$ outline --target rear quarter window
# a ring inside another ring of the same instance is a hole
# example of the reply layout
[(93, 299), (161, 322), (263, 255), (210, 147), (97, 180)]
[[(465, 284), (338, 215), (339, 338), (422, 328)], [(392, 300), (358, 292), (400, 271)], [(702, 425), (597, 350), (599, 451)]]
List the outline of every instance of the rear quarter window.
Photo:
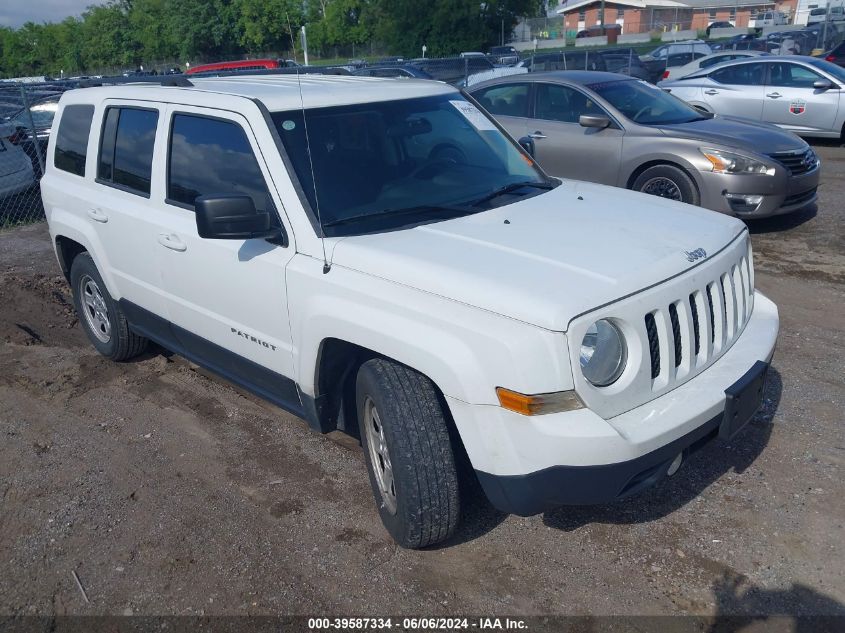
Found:
[(84, 176), (88, 141), (94, 113), (94, 105), (67, 105), (63, 110), (57, 134), (54, 155), (54, 164), (56, 168), (79, 176)]

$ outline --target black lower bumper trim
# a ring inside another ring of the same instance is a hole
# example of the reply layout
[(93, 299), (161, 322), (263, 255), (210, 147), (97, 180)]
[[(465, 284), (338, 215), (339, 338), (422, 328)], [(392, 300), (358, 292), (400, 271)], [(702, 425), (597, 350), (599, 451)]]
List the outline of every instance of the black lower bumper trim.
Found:
[(563, 505), (591, 505), (611, 502), (639, 492), (653, 485), (664, 476), (673, 460), (682, 452), (688, 455), (718, 436), (719, 428), (723, 416), (721, 413), (688, 434), (656, 450), (629, 461), (611, 464), (588, 466), (555, 466), (524, 475), (495, 475), (480, 471), (475, 472), (488, 499), (498, 510), (521, 516), (531, 516)]

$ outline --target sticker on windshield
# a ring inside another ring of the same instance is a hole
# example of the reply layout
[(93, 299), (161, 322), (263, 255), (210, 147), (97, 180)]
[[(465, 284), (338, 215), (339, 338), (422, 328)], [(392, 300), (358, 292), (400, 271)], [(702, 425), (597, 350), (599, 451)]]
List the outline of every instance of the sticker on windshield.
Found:
[(285, 120), (282, 124), (282, 128), (286, 131), (291, 131), (295, 129), (296, 125), (294, 121), (290, 120)]
[(452, 100), (450, 102), (476, 129), (481, 131), (486, 130), (496, 130), (494, 124), (479, 110), (472, 104), (466, 101)]
[(791, 101), (789, 108), (790, 113), (796, 115), (800, 115), (804, 113), (806, 109), (806, 102), (801, 100)]

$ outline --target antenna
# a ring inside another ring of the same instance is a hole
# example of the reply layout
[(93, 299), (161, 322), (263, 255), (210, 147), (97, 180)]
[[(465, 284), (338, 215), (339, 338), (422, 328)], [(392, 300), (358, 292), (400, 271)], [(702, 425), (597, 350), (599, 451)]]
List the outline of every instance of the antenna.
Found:
[(321, 219), (320, 207), (312, 155), (305, 110), (299, 69), (298, 66), (296, 74), (299, 92), (305, 137), (313, 188), (317, 217), (320, 228), (320, 238), (324, 263), (323, 270), (323, 274), (327, 274), (331, 269), (331, 265), (327, 259), (325, 243), (325, 236)]

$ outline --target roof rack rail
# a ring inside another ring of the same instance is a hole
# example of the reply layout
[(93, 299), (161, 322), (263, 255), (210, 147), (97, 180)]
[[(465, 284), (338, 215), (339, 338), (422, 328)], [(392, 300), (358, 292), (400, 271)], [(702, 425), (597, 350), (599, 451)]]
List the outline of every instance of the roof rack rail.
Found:
[(105, 85), (134, 84), (154, 84), (166, 87), (193, 87), (194, 85), (187, 77), (183, 76), (165, 75), (166, 76), (144, 75), (145, 76), (115, 77), (106, 77), (81, 81), (79, 84), (79, 88), (98, 87)]

